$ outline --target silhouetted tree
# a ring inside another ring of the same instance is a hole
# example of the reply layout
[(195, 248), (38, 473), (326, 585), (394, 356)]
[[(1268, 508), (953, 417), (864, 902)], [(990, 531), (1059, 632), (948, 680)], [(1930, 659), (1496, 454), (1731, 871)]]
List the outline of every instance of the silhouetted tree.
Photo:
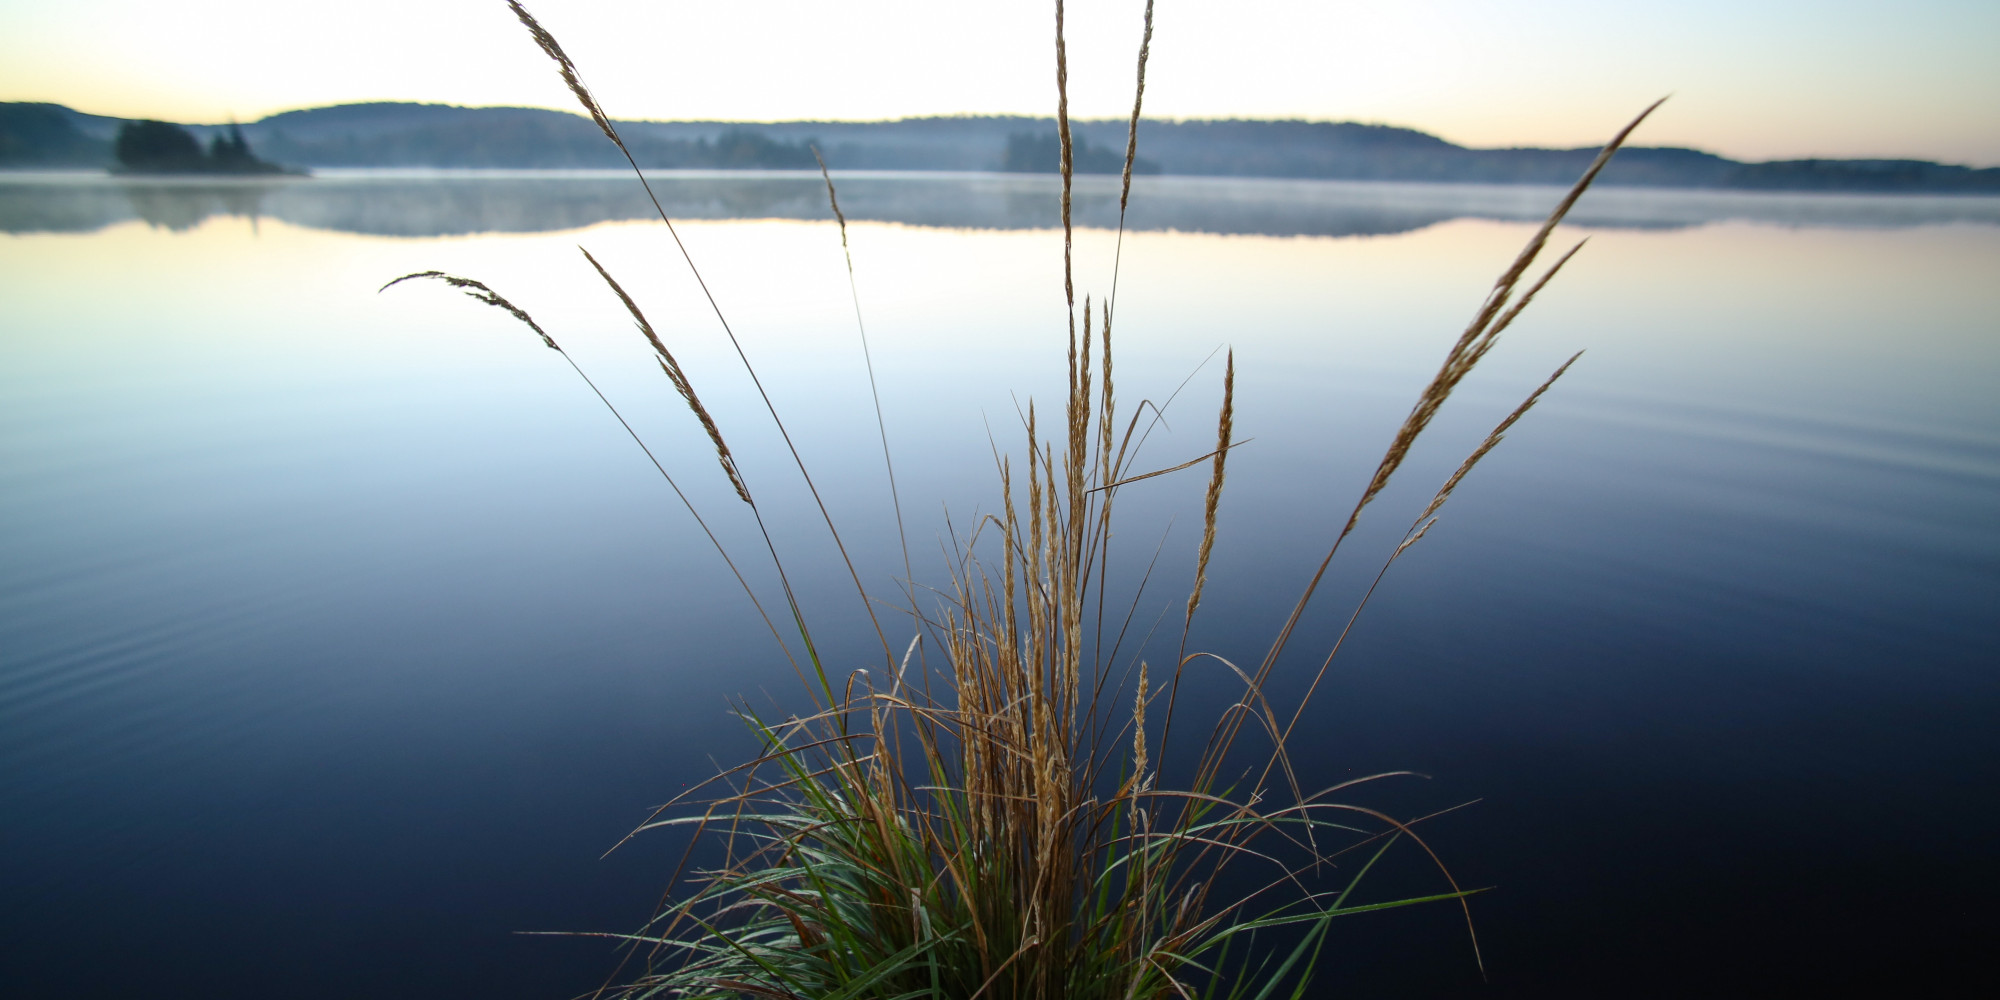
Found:
[(232, 123), (226, 134), (218, 134), (211, 140), (209, 156), (217, 168), (235, 170), (241, 170), (260, 163), (250, 151), (247, 141), (236, 124)]
[(736, 169), (812, 169), (816, 164), (808, 145), (776, 141), (757, 131), (739, 128), (725, 131), (711, 143), (705, 138), (698, 140), (691, 151), (694, 165)]
[(205, 173), (270, 174), (284, 172), (282, 167), (257, 159), (238, 126), (231, 124), (226, 132), (212, 137), (205, 155), (198, 140), (184, 128), (168, 123), (148, 120), (124, 123), (116, 140), (116, 156), (121, 170), (142, 173)]
[(115, 139), (115, 155), (120, 166), (134, 171), (204, 171), (211, 161), (205, 157), (197, 140), (185, 129), (169, 123), (151, 120), (125, 122)]

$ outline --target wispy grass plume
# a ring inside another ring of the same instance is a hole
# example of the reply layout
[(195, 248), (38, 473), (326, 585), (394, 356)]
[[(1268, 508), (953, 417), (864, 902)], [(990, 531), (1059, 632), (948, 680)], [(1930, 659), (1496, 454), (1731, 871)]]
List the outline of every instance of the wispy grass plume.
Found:
[[(790, 434), (729, 321), (645, 175), (593, 93), (583, 82), (579, 71), (557, 41), (518, 0), (504, 0), (544, 53), (557, 64), (559, 73), (567, 87), (627, 161), (655, 209), (759, 395), (819, 511), (829, 535), (843, 559), (864, 611), (882, 645), (885, 661), (893, 663), (893, 653), (867, 593), (838, 530)], [(810, 651), (812, 643), (808, 634), (800, 636)]]
[[(677, 482), (623, 415), (573, 359), (532, 316), (481, 281), (433, 270), (402, 275), (381, 286), (378, 293), (403, 282), (414, 280), (436, 280), (461, 291), (469, 297), (502, 310), (532, 330), (546, 346), (561, 355), (642, 451), (708, 539), (748, 597), (760, 618), (773, 635), (785, 657), (796, 665), (789, 647), (731, 556)], [(727, 463), (725, 450), (725, 468), (731, 470), (734, 482), (733, 464)], [(748, 496), (745, 490), (741, 494), (747, 503)]]
[(634, 319), (636, 326), (656, 353), (656, 359), (678, 394), (696, 417), (713, 444), (720, 464), (736, 493), (744, 503), (754, 507), (755, 503), (737, 468), (734, 458), (717, 425), (699, 398), (678, 362), (662, 341), (635, 301), (598, 261), (586, 250), (579, 248), (587, 260), (625, 306)]
[(1449, 350), (1441, 366), (1395, 434), (1361, 494), (1259, 666), (1255, 677), (1260, 684), (1269, 677), (1341, 546), (1358, 523), (1362, 512), (1386, 487), (1416, 441), (1459, 384), (1487, 354), (1504, 331), (1583, 245), (1579, 243), (1559, 258), (1516, 300), (1512, 299), (1519, 282), (1543, 250), (1551, 234), (1633, 131), (1663, 102), (1663, 98), (1644, 109), (1609, 141), (1497, 280), (1472, 320)]
[[(1433, 495), (1379, 569), (1301, 697), (1284, 703), (1268, 683), (1334, 557), (1460, 384), (1577, 250), (1573, 248), (1523, 286), (1552, 232), (1646, 112), (1614, 137), (1500, 277), (1396, 431), (1263, 659), (1255, 664), (1188, 647), (1207, 590), (1236, 420), (1234, 351), (1225, 354), (1214, 451), (1149, 472), (1134, 472), (1140, 448), (1177, 394), (1121, 412), (1114, 387), (1112, 320), (1153, 27), (1153, 4), (1145, 4), (1109, 298), (1077, 297), (1072, 203), (1073, 161), (1063, 0), (1053, 4), (1067, 345), (1065, 394), (1057, 410), (1026, 401), (1014, 455), (995, 450), (998, 508), (964, 528), (948, 524), (939, 577), (918, 588), (902, 541), (913, 638), (898, 658), (778, 411), (664, 211), (665, 223), (777, 426), (883, 644), (883, 673), (828, 671), (768, 531), (762, 532), (813, 675), (799, 669), (804, 708), (781, 719), (737, 705), (761, 751), (661, 807), (633, 832), (677, 828), (691, 839), (664, 905), (641, 930), (608, 936), (628, 945), (620, 997), (954, 1000), (1265, 1000), (1303, 995), (1339, 916), (1455, 899), (1465, 911), (1474, 964), (1482, 968), (1468, 896), (1411, 820), (1348, 801), (1367, 785), (1405, 772), (1363, 776), (1315, 792), (1302, 788), (1288, 746), (1332, 662), (1391, 565), (1430, 529), (1447, 500), (1575, 360), (1574, 356), (1501, 421)], [(1120, 492), (1208, 462), (1201, 531), (1176, 643), (1169, 603), (1159, 613), (1172, 666), (1124, 647), (1160, 549), (1128, 601), (1110, 596), (1114, 506)], [(587, 251), (584, 256), (626, 308), (676, 391), (707, 434), (725, 476), (763, 530), (763, 516), (716, 422), (636, 299)], [(647, 181), (562, 47), (516, 0), (507, 3), (602, 130)], [(1359, 890), (1392, 848), (1435, 870), (1435, 891), (1376, 899)], [(832, 176), (819, 162), (839, 229), (900, 533), (903, 519), (845, 225)], [(1177, 699), (1197, 669), (1234, 686), (1234, 697), (1181, 707), (1192, 734), (1176, 736)], [(570, 358), (529, 315), (476, 280), (419, 272), (505, 311)], [(715, 854), (696, 867), (699, 844)]]

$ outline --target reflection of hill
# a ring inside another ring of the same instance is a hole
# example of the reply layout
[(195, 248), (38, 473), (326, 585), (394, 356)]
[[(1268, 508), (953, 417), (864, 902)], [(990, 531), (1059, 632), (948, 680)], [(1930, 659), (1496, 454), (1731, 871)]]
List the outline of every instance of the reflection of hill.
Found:
[(255, 219), (270, 214), (261, 207), (272, 192), (285, 185), (271, 180), (150, 179), (124, 178), (113, 180), (93, 175), (29, 175), (0, 179), (0, 230), (9, 233), (52, 232), (89, 232), (136, 218), (158, 228), (185, 232), (213, 216), (226, 215)]
[[(629, 175), (612, 172), (536, 173), (374, 174), (330, 175), (308, 184), (268, 180), (117, 180), (79, 175), (0, 176), (0, 230), (11, 232), (88, 231), (135, 218), (158, 227), (182, 231), (216, 215), (275, 218), (300, 226), (373, 235), (415, 237), (486, 232), (544, 232), (653, 217), (652, 205)], [(1165, 177), (1136, 180), (1129, 225), (1136, 230), (1334, 236), (1402, 233), (1455, 218), (1533, 221), (1544, 216), (1560, 190), (1540, 186), (1422, 184)], [(1593, 191), (1570, 216), (1578, 226), (1668, 228), (1732, 219), (1789, 225), (1889, 227), (1959, 221), (2000, 225), (2000, 198), (1773, 194), (1627, 188)], [(1053, 178), (1031, 175), (929, 174), (858, 174), (839, 178), (842, 204), (850, 219), (947, 228), (1015, 229), (1059, 226)], [(670, 214), (685, 219), (827, 219), (824, 189), (816, 173), (658, 173), (653, 186)], [(1080, 226), (1110, 228), (1117, 223), (1117, 180), (1087, 176), (1076, 184), (1075, 213)]]
[(266, 184), (199, 185), (160, 187), (136, 185), (124, 185), (123, 191), (137, 216), (153, 226), (178, 231), (192, 229), (213, 215), (228, 215), (255, 219), (262, 215), (261, 206), (274, 187)]

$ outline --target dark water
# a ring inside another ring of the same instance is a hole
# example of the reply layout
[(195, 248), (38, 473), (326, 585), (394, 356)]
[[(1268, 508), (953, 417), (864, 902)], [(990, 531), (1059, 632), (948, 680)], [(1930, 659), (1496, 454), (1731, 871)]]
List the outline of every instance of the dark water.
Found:
[[(561, 360), (497, 315), (436, 289), (373, 290), (394, 275), (435, 266), (484, 278), (538, 315), (680, 470), (704, 509), (735, 512), (702, 444), (573, 247), (586, 244), (653, 310), (743, 458), (838, 656), (868, 655), (829, 548), (712, 319), (629, 189), (606, 177), (356, 177), (269, 188), (0, 178), (0, 783), (0, 976), (17, 996), (567, 997), (596, 987), (616, 961), (607, 943), (513, 932), (630, 930), (657, 901), (678, 844), (649, 838), (599, 858), (649, 807), (746, 751), (728, 699), (786, 704), (788, 677), (684, 514)], [(1478, 798), (1424, 828), (1462, 883), (1495, 887), (1473, 904), (1489, 980), (1482, 984), (1458, 912), (1443, 907), (1353, 918), (1334, 938), (1319, 981), (1326, 995), (1617, 996), (1905, 994), (1990, 974), (2000, 801), (2000, 200), (1742, 196), (1628, 191), (1580, 206), (1590, 245), (1472, 380), (1366, 523), (1298, 646), (1323, 647), (1401, 525), (1484, 430), (1574, 349), (1586, 358), (1459, 491), (1441, 525), (1392, 572), (1312, 711), (1306, 780), (1403, 767), (1432, 776), (1368, 791), (1366, 802), (1411, 817)], [(1554, 191), (1159, 180), (1139, 188), (1120, 281), (1119, 372), (1127, 403), (1165, 396), (1220, 343), (1236, 348), (1240, 434), (1198, 646), (1251, 657), (1277, 625), (1409, 401)], [(986, 429), (1012, 442), (1015, 399), (1060, 391), (1060, 250), (1047, 185), (1033, 179), (855, 177), (842, 189), (916, 556), (936, 566), (942, 532), (995, 502)], [(808, 178), (672, 178), (662, 191), (724, 302), (873, 581), (900, 572), (837, 241)], [(1166, 480), (1131, 498), (1120, 565), (1190, 559), (1200, 483)], [(1220, 372), (1211, 360), (1150, 447), (1160, 463), (1204, 452)], [(1080, 291), (1108, 288), (1112, 238), (1100, 228), (1079, 234)], [(1435, 876), (1411, 855), (1378, 888), (1435, 891)], [(1185, 565), (1143, 607), (1174, 604)], [(1106, 224), (1105, 192), (1090, 190), (1083, 217)], [(748, 527), (722, 515), (725, 542), (748, 545)]]

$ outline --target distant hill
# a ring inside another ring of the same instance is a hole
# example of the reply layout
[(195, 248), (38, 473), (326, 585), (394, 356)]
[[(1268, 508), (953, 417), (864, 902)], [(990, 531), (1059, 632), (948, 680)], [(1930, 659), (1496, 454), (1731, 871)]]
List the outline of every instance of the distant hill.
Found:
[[(1141, 171), (1178, 175), (1563, 185), (1575, 180), (1596, 149), (1471, 149), (1413, 129), (1360, 123), (1249, 120), (1145, 121), (1140, 126)], [(617, 124), (638, 162), (646, 168), (812, 169), (812, 145), (837, 169), (968, 171), (1052, 171), (1053, 120), (1017, 116), (966, 116), (874, 122), (795, 121), (774, 123), (629, 121)], [(613, 168), (625, 163), (586, 117), (544, 109), (393, 103), (370, 103), (291, 111), (241, 126), (243, 134), (270, 160), (310, 167)], [(2000, 193), (2000, 168), (1974, 168), (1911, 160), (1810, 160), (1748, 163), (1689, 148), (1626, 147), (1603, 174), (1599, 184), (1748, 190)], [(0, 104), (0, 169), (101, 166), (110, 160), (110, 140), (123, 122), (50, 104)], [(1124, 121), (1075, 122), (1083, 171), (1116, 171), (1125, 143)], [(189, 125), (197, 139), (210, 144), (223, 126)]]
[(112, 160), (112, 146), (108, 136), (91, 136), (76, 126), (77, 113), (61, 105), (36, 103), (0, 103), (0, 167), (53, 167), (104, 166)]

